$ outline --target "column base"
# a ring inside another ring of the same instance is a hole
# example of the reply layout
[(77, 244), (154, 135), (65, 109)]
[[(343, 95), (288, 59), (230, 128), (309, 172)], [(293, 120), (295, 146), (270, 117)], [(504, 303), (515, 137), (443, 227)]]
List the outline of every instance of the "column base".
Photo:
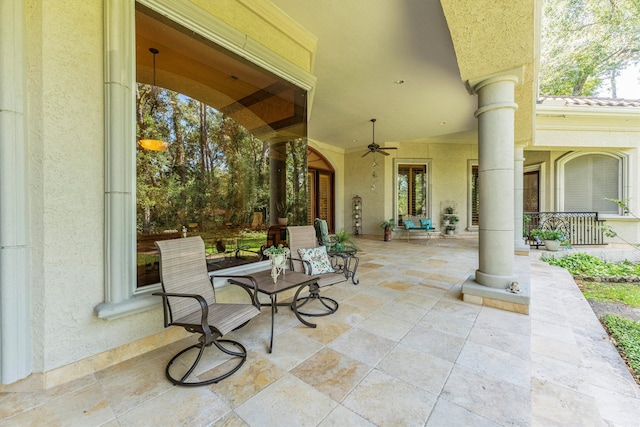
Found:
[(479, 284), (485, 287), (494, 288), (503, 290), (507, 288), (513, 282), (517, 280), (515, 275), (510, 276), (489, 274), (476, 270), (475, 273), (475, 281)]
[[(515, 258), (515, 264), (517, 276), (513, 281), (517, 283), (519, 290), (517, 293), (513, 293), (506, 289), (491, 287), (478, 283), (476, 276), (472, 275), (463, 283), (462, 288), (463, 300), (467, 302), (496, 308), (523, 314), (529, 314), (530, 298), (530, 268), (528, 256), (520, 256)], [(488, 274), (483, 276), (491, 277)]]
[(530, 253), (530, 246), (523, 242), (520, 244), (516, 244), (514, 247), (514, 254), (517, 256), (526, 256), (528, 257)]
[(518, 283), (520, 289), (520, 293), (516, 294), (509, 292), (505, 289), (490, 288), (475, 282), (475, 277), (472, 275), (462, 286), (463, 301), (479, 305), (482, 305), (522, 314), (529, 314), (530, 298), (530, 290), (529, 286), (525, 286), (521, 283)]

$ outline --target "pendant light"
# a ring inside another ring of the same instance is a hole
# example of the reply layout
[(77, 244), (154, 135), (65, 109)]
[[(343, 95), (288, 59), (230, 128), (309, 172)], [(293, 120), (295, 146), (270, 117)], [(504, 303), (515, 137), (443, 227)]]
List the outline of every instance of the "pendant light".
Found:
[[(170, 143), (156, 139), (142, 139), (138, 141), (138, 142), (141, 147), (148, 150), (157, 151), (162, 151), (167, 149)], [(156, 76), (156, 56), (159, 52), (159, 50), (153, 47), (148, 50), (153, 54), (153, 87), (154, 95), (157, 95)], [(158, 102), (155, 96), (154, 97), (154, 102)]]

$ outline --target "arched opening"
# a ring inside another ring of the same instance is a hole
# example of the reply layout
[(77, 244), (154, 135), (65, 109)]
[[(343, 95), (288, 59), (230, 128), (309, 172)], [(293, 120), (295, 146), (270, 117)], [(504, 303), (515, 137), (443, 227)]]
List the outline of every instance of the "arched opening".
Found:
[(333, 167), (323, 155), (313, 148), (309, 147), (307, 152), (309, 192), (308, 193), (308, 219), (309, 223), (313, 223), (313, 219), (318, 218), (326, 220), (330, 232), (335, 231), (335, 172)]

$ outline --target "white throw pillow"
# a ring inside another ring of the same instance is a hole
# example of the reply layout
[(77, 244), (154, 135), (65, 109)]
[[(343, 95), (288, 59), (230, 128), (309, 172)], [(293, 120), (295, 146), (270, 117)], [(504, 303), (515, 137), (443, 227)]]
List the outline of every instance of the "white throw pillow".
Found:
[[(320, 246), (315, 248), (305, 249), (301, 248), (297, 250), (300, 257), (303, 261), (308, 261), (311, 266), (311, 274), (313, 275), (325, 273), (334, 272), (330, 262), (324, 246)], [(306, 269), (306, 263), (305, 266)]]

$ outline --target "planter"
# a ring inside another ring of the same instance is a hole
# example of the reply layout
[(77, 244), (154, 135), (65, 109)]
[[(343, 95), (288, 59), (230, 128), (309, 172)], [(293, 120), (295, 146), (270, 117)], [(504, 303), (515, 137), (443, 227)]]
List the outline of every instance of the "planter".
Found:
[(558, 251), (560, 248), (561, 242), (558, 240), (544, 240), (545, 248), (549, 251)]
[(288, 223), (288, 218), (278, 218), (277, 220), (279, 225), (287, 225)]
[(455, 231), (453, 230), (446, 230), (446, 234), (449, 235), (454, 235)]
[(272, 254), (268, 252), (268, 250), (265, 251), (269, 258), (271, 267), (271, 275), (274, 283), (276, 283), (279, 275), (283, 274), (284, 276), (285, 266), (290, 252), (288, 248), (285, 248), (285, 253)]
[(274, 267), (282, 268), (286, 263), (287, 258), (285, 254), (276, 254), (270, 256), (271, 266)]
[(392, 239), (392, 229), (389, 227), (388, 227), (384, 229), (384, 241), (391, 241)]

